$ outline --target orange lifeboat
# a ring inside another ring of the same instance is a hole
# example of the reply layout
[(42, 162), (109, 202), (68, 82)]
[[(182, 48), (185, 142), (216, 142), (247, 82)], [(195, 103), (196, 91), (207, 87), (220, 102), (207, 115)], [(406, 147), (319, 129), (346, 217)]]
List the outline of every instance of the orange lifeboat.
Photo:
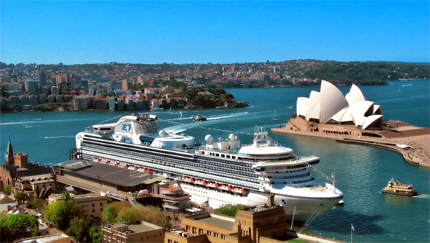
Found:
[(221, 189), (227, 190), (231, 190), (232, 187), (227, 185), (223, 185), (222, 184)]
[(196, 180), (196, 183), (199, 184), (205, 185), (207, 182), (203, 180)]
[(98, 158), (94, 157), (93, 160), (93, 162), (98, 162), (99, 161)]
[(149, 169), (148, 168), (147, 173), (152, 174), (153, 174), (153, 171)]
[(219, 184), (214, 182), (210, 182), (209, 181), (208, 186), (213, 187), (218, 187), (219, 185)]

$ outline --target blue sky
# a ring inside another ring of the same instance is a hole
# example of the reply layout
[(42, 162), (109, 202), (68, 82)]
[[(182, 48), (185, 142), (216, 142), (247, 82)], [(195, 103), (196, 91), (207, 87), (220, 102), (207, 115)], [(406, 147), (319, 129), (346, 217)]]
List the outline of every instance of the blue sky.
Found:
[(1, 0), (0, 60), (7, 63), (22, 63), (55, 64), (61, 62), (66, 64), (103, 63), (111, 62), (138, 63), (219, 63), (279, 61), (295, 59), (309, 59), (347, 61), (390, 61), (429, 62), (430, 29), (429, 20), (430, 1), (419, 1), (185, 1), (5, 1)]

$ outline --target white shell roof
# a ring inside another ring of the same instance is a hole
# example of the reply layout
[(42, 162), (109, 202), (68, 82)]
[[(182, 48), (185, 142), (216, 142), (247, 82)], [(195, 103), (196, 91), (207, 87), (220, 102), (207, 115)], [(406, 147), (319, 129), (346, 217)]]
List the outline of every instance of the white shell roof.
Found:
[(320, 105), (319, 103), (316, 108), (315, 107), (314, 111), (309, 118), (310, 120), (310, 118), (314, 119), (318, 119), (319, 121), (321, 112)]
[(382, 115), (372, 115), (368, 117), (367, 116), (362, 126), (363, 129), (365, 129), (370, 126), (373, 125), (380, 126), (382, 123)]
[(308, 105), (309, 98), (305, 97), (299, 97), (297, 100), (296, 108), (296, 112), (298, 116), (300, 115), (305, 117)]
[(309, 98), (303, 97), (299, 97), (297, 100), (296, 112), (298, 116), (303, 116), (308, 121), (311, 119), (317, 119), (321, 123), (326, 123), (332, 120), (339, 122), (353, 122), (357, 126), (362, 126), (364, 130), (367, 126), (373, 126), (377, 123), (382, 124), (382, 111), (380, 105), (376, 105), (370, 101), (366, 101), (362, 92), (356, 85), (352, 85), (350, 92), (344, 97), (341, 91), (337, 87), (330, 83), (323, 80), (321, 83), (321, 88), (320, 92), (315, 91), (311, 91)]
[[(307, 111), (306, 114), (306, 119), (308, 122), (310, 118), (315, 118), (314, 112), (317, 107), (319, 106), (320, 102), (320, 93), (316, 91), (311, 91), (309, 98)], [(319, 119), (319, 111), (318, 111), (316, 119)]]
[(344, 116), (346, 111), (349, 109), (345, 108), (344, 108), (331, 118), (332, 119), (336, 121), (340, 122)]
[(328, 82), (324, 81), (322, 81), (321, 86), (321, 97), (320, 95), (321, 101), (320, 100), (321, 106), (321, 112), (320, 123), (326, 123), (335, 115), (341, 110), (347, 106), (348, 104), (345, 98), (339, 89), (332, 84)]
[(358, 102), (365, 101), (365, 100), (364, 96), (359, 88), (354, 84), (353, 84), (350, 90), (350, 91), (345, 97), (349, 105), (350, 106)]

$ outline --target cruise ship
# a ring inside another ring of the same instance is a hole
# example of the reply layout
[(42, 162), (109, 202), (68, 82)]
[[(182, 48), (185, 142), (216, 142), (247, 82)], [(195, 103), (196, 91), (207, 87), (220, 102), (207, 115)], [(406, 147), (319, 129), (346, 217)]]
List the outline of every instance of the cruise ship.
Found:
[(194, 137), (181, 135), (167, 132), (159, 127), (156, 116), (147, 114), (122, 116), (116, 123), (94, 125), (76, 135), (76, 157), (129, 168), (163, 176), (169, 179), (178, 181), (184, 192), (191, 195), (191, 200), (200, 203), (204, 203), (213, 208), (217, 208), (225, 204), (241, 204), (249, 206), (257, 206), (266, 204), (269, 193), (273, 194), (275, 203), (284, 207), (287, 218), (294, 219), (294, 224), (308, 221), (332, 208), (343, 196), (342, 192), (331, 184), (314, 179), (310, 172), (310, 165), (319, 163), (320, 158), (314, 156), (302, 157), (296, 156), (290, 148), (280, 146), (272, 142), (264, 129), (258, 128), (254, 134), (253, 143), (248, 145), (242, 145), (237, 136), (230, 134), (228, 138), (215, 140), (211, 135), (205, 135), (205, 143), (196, 143)]

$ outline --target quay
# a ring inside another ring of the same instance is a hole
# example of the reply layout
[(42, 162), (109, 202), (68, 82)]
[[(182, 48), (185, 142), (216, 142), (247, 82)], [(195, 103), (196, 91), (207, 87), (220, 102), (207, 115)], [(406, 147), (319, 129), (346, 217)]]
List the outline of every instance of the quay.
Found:
[[(285, 127), (273, 128), (270, 130), (275, 133), (299, 135), (333, 139), (339, 142), (351, 143), (379, 147), (391, 150), (400, 153), (407, 162), (419, 166), (430, 168), (430, 129), (426, 128), (416, 127), (404, 122), (398, 121), (388, 121), (379, 129), (361, 131), (353, 125), (341, 125), (333, 124), (327, 125), (309, 122), (305, 125), (314, 128), (312, 129), (299, 129), (303, 126), (297, 124), (303, 123), (299, 117), (292, 117)], [(322, 129), (315, 129), (319, 126)]]

